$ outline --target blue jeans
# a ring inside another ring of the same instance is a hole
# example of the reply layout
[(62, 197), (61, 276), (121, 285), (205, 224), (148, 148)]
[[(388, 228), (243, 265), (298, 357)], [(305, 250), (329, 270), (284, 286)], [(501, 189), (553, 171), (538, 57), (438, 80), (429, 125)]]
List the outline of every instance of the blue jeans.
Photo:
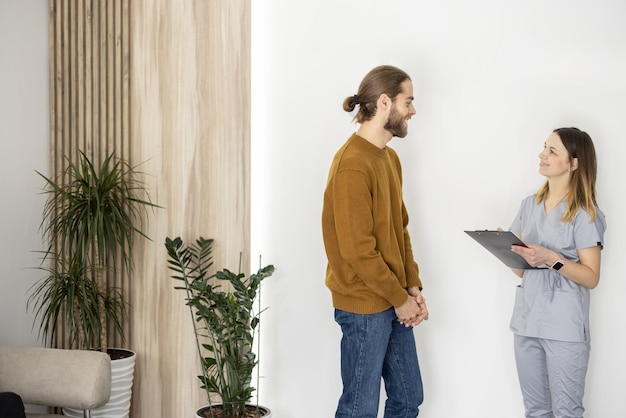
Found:
[(343, 384), (343, 389), (334, 418), (376, 418), (379, 404), (381, 377), (384, 381), (387, 396), (384, 418), (415, 418), (419, 413), (419, 407), (423, 401), (423, 389), (414, 336), (412, 327), (406, 327), (398, 322), (394, 309), (390, 309), (374, 314), (357, 314), (335, 309), (335, 320), (341, 327), (343, 336), (341, 342), (341, 372)]

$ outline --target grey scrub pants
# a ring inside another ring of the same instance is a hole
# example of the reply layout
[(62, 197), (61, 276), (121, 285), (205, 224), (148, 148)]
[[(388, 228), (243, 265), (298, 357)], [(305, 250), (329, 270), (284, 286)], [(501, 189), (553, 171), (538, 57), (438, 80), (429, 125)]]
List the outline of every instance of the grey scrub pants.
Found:
[(582, 418), (584, 413), (583, 400), (585, 382), (590, 350), (590, 342), (568, 342), (521, 336), (514, 334), (514, 346), (517, 370), (527, 417), (539, 418)]

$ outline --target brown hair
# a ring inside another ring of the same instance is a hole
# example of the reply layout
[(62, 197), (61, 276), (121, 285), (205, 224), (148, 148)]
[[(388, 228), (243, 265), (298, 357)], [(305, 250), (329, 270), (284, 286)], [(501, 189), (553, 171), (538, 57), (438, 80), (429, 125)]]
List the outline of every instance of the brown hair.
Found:
[(411, 80), (408, 74), (402, 70), (393, 66), (385, 65), (373, 68), (363, 79), (356, 95), (347, 97), (343, 102), (343, 109), (347, 112), (352, 112), (358, 104), (360, 109), (354, 118), (356, 122), (361, 123), (372, 119), (376, 113), (377, 107), (377, 100), (383, 94), (387, 94), (393, 101), (397, 95), (402, 92), (402, 83), (407, 80)]
[[(577, 169), (573, 171), (570, 180), (570, 189), (568, 195), (567, 209), (562, 217), (562, 221), (573, 221), (578, 208), (582, 208), (591, 215), (591, 220), (595, 221), (597, 204), (596, 197), (596, 189), (597, 163), (596, 154), (593, 142), (590, 136), (585, 132), (573, 127), (567, 128), (559, 128), (552, 131), (559, 136), (568, 154), (570, 163), (574, 158), (578, 158), (578, 165)], [(537, 203), (542, 202), (547, 196), (549, 188), (547, 180), (536, 194), (536, 199)]]

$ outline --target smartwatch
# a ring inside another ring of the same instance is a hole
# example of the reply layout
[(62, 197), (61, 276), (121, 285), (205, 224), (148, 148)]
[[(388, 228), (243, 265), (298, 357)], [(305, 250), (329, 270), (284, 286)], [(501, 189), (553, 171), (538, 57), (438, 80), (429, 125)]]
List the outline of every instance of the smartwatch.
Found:
[(563, 267), (564, 263), (564, 262), (560, 257), (550, 268), (558, 271), (559, 269)]

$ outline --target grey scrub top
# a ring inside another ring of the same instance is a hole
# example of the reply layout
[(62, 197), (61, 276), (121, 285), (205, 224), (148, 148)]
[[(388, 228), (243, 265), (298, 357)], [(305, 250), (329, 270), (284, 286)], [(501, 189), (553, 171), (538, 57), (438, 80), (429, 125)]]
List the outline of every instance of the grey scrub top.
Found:
[[(578, 285), (562, 276), (558, 271), (550, 269), (528, 269), (524, 271), (521, 284), (516, 288), (515, 304), (509, 328), (518, 335), (563, 341), (577, 342), (590, 340), (589, 319), (590, 292), (588, 288)], [(592, 223), (590, 215), (580, 208), (572, 222), (561, 222), (561, 216), (565, 212), (567, 203), (563, 201), (547, 215), (542, 201), (538, 205), (533, 194), (522, 201), (518, 214), (509, 229), (526, 243), (542, 246), (557, 252), (570, 261), (579, 262), (577, 250), (597, 246), (602, 248), (606, 222), (604, 215), (596, 208), (596, 218)]]

